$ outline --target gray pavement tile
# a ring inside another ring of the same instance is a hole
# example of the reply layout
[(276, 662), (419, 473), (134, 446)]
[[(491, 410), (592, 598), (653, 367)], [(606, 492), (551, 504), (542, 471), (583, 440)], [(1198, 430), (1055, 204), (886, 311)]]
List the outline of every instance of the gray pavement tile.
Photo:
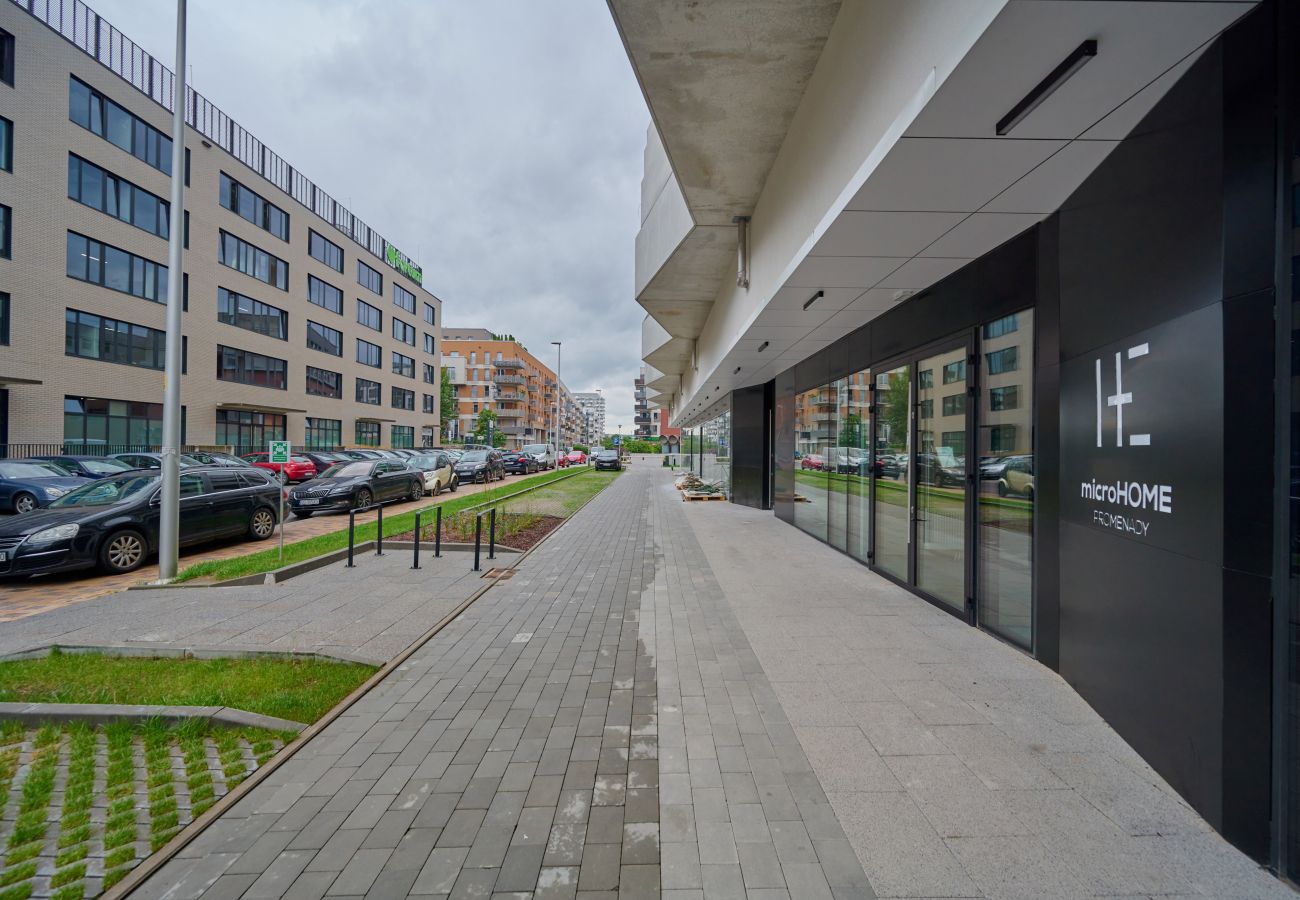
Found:
[(547, 840), (544, 865), (551, 867), (577, 866), (581, 863), (585, 843), (586, 827), (585, 823), (554, 823)]
[(293, 883), (283, 895), (283, 900), (319, 900), (324, 897), (326, 892), (336, 876), (334, 872), (303, 872)]
[(751, 892), (756, 889), (767, 888), (785, 889), (786, 883), (775, 849), (771, 844), (749, 842), (736, 844), (745, 887)]
[(507, 851), (494, 887), (494, 891), (531, 891), (536, 887), (542, 864), (545, 848), (543, 844), (521, 844), (511, 846)]
[(592, 807), (587, 822), (587, 834), (586, 839), (588, 843), (621, 843), (623, 839), (624, 807), (616, 806)]
[(457, 809), (452, 813), (442, 831), (437, 843), (437, 847), (469, 847), (473, 844), (487, 811), (480, 809)]
[(741, 869), (738, 863), (729, 865), (701, 865), (701, 874), (703, 894), (709, 900), (747, 900)]
[(441, 848), (433, 849), (410, 890), (411, 894), (449, 894), (453, 888), (460, 873), (464, 860), (468, 853), (468, 847), (461, 848)]
[(633, 865), (625, 865), (621, 868), (618, 894), (619, 900), (659, 900), (661, 875), (660, 868), (657, 864)]
[(327, 890), (327, 895), (364, 896), (371, 888), (392, 853), (390, 849), (359, 849)]
[(492, 889), (498, 872), (494, 869), (467, 869), (462, 869), (449, 896), (449, 900), (478, 900), (491, 897)]
[(596, 891), (618, 889), (620, 871), (621, 843), (610, 844), (588, 844), (584, 849), (580, 869), (578, 886), (580, 891)]
[(661, 845), (661, 857), (662, 885), (665, 890), (672, 889), (701, 888), (702, 884), (698, 848), (694, 841), (689, 842), (665, 843)]
[(534, 900), (575, 900), (577, 892), (577, 887), (579, 868), (575, 867), (546, 867), (541, 869), (538, 879), (537, 888), (534, 894)]

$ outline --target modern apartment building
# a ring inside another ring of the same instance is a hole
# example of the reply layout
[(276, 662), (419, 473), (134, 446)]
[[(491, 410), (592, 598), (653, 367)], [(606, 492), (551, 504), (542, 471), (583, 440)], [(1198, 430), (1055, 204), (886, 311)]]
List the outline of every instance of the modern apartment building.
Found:
[[(167, 272), (172, 73), (80, 2), (35, 5), (0, 4), (1, 53), (0, 118), (0, 444), (63, 445), (92, 452), (160, 444), (166, 300)], [(183, 444), (255, 449), (278, 437), (306, 447), (420, 445), (437, 437), (440, 300), (423, 287), (420, 267), (207, 100), (191, 91), (186, 102), (184, 305)]]
[[(556, 399), (561, 387), (553, 371), (534, 356), (511, 335), (494, 333), (488, 329), (448, 327), (442, 330), (444, 359), (454, 386), (458, 412), (455, 423), (449, 423), (449, 439), (459, 441), (475, 431), (479, 414), (491, 409), (497, 417), (497, 425), (506, 438), (506, 447), (515, 448), (532, 443), (554, 443), (565, 446), (557, 421)], [(561, 419), (566, 405), (561, 401)]]
[(647, 367), (641, 366), (639, 375), (634, 381), (634, 436), (638, 439), (648, 439), (653, 436), (652, 422), (650, 417), (646, 384)]
[(578, 408), (580, 420), (578, 442), (593, 446), (597, 445), (604, 438), (606, 406), (604, 396), (598, 392), (580, 392), (573, 395)]
[[(1300, 878), (1300, 526), (1294, 487), (1300, 456), (1300, 307), (1295, 304), (1300, 241), (1300, 5), (1286, 0), (1179, 2), (1060, 0), (807, 0), (785, 4), (655, 5), (609, 0), (612, 13), (651, 112), (634, 261), (649, 402), (671, 412), (692, 467), (728, 491), (731, 502), (763, 509), (971, 626), (993, 634), (1061, 674), (1222, 836), (1289, 879)], [(809, 598), (838, 589), (809, 582)]]

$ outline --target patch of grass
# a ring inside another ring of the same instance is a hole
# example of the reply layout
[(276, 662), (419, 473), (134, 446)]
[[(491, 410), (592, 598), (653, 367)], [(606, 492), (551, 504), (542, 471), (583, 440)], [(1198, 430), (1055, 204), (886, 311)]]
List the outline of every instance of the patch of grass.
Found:
[(127, 828), (120, 828), (116, 830), (106, 831), (103, 843), (106, 851), (121, 847), (134, 842), (137, 836), (134, 826)]
[(83, 863), (77, 863), (76, 865), (56, 870), (50, 881), (50, 886), (55, 888), (70, 884), (75, 881), (79, 881), (85, 877), (86, 871), (86, 865)]
[(50, 900), (80, 900), (84, 897), (85, 891), (85, 887), (83, 883), (78, 883), (61, 887), (50, 895)]
[(91, 833), (89, 825), (81, 825), (61, 833), (58, 842), (59, 849), (71, 848), (89, 839)]
[(124, 878), (125, 878), (129, 871), (128, 867), (119, 867), (105, 872), (102, 883), (102, 888), (106, 891), (114, 886)]
[[(198, 563), (179, 572), (176, 581), (181, 582), (199, 578), (210, 578), (218, 581), (268, 572), (281, 567), (345, 548), (347, 544), (347, 518), (339, 515), (340, 530), (285, 545), (283, 563), (276, 548), (258, 551), (244, 556)], [(513, 480), (487, 491), (459, 496), (447, 495), (455, 498), (426, 503), (418, 509), (427, 509), (441, 505), (446, 516), (536, 484), (541, 484), (570, 475), (570, 470), (558, 469), (551, 472)], [(416, 507), (394, 515), (385, 515), (384, 534), (399, 534), (413, 529)], [(355, 533), (356, 543), (374, 539), (377, 533), (376, 523), (357, 525)]]
[(33, 858), (39, 855), (43, 847), (42, 841), (35, 841), (10, 850), (6, 857), (6, 866), (14, 866)]
[(129, 846), (121, 846), (106, 854), (104, 858), (104, 865), (105, 869), (109, 869), (129, 863), (135, 859), (135, 851), (133, 847)]
[(22, 883), (0, 890), (0, 900), (26, 900), (31, 896), (33, 889), (29, 880)]
[[(118, 658), (95, 654), (51, 654), (45, 658), (0, 663), (0, 702), (106, 703), (227, 706), (305, 723), (313, 723), (374, 672), (373, 667), (360, 664), (291, 659), (238, 659)], [(110, 785), (119, 781), (113, 778), (114, 765), (124, 770), (132, 765), (130, 754), (114, 756), (110, 740)]]
[(87, 843), (83, 842), (75, 846), (58, 854), (55, 861), (56, 867), (62, 867), (85, 859), (88, 853), (88, 848)]
[(18, 866), (6, 868), (0, 875), (0, 886), (9, 886), (21, 881), (32, 878), (37, 874), (37, 862), (29, 861)]

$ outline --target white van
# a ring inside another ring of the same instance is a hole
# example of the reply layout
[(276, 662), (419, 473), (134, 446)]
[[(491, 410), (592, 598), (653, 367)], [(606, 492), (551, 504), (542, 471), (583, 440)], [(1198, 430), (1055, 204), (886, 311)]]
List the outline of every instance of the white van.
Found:
[(527, 444), (521, 448), (521, 452), (531, 455), (538, 463), (542, 470), (556, 469), (556, 454), (554, 445), (548, 443), (544, 444)]

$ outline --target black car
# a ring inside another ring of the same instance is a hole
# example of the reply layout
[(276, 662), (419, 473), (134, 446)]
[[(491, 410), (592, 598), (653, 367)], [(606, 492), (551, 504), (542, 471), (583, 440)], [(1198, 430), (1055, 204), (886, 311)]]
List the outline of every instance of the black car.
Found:
[(424, 482), (423, 473), (409, 468), (404, 461), (381, 459), (377, 460), (357, 460), (335, 464), (316, 477), (291, 489), (288, 496), (291, 511), (296, 517), (305, 518), (316, 512), (367, 507), (375, 503), (405, 498), (418, 499), (424, 495)]
[(311, 451), (299, 451), (301, 455), (306, 457), (312, 461), (316, 467), (318, 473), (324, 472), (325, 470), (339, 462), (351, 461), (352, 457), (350, 457), (341, 452)]
[[(139, 567), (157, 550), (161, 497), (161, 475), (155, 471), (134, 471), (89, 482), (52, 502), (48, 508), (0, 522), (0, 578), (100, 567), (110, 573), (126, 573)], [(280, 487), (260, 470), (223, 467), (191, 467), (180, 474), (180, 544), (188, 545), (218, 538), (245, 535), (257, 541), (271, 537), (277, 524)]]
[(133, 466), (121, 460), (85, 455), (54, 455), (35, 457), (31, 459), (52, 463), (69, 474), (92, 479), (97, 479), (130, 471)]
[(512, 474), (529, 474), (537, 472), (541, 467), (536, 458), (530, 454), (519, 451), (507, 451), (502, 454), (502, 461), (505, 472)]
[(596, 452), (592, 458), (596, 469), (621, 470), (622, 466), (619, 451), (615, 450), (605, 450), (603, 449)]
[(487, 482), (506, 478), (502, 452), (495, 450), (468, 450), (455, 464), (455, 473), (461, 483)]
[(203, 451), (187, 451), (185, 455), (205, 465), (224, 467), (243, 468), (248, 467), (249, 463), (239, 457), (217, 451)]

